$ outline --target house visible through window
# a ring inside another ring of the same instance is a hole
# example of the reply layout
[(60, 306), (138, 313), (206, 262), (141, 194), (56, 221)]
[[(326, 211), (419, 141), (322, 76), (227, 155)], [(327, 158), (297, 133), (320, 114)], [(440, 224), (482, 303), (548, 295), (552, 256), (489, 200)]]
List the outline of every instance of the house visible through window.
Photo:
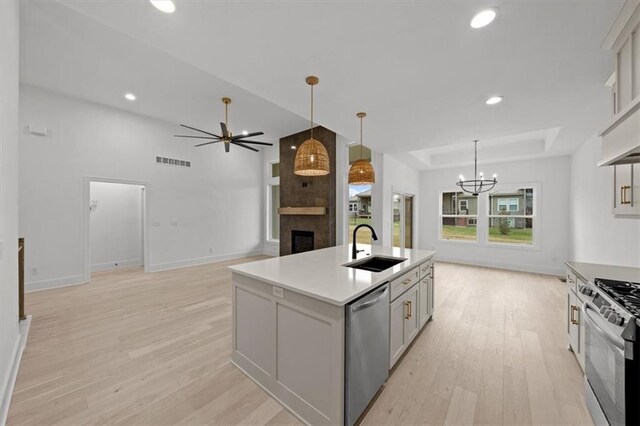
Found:
[(513, 190), (503, 190), (491, 193), (489, 196), (489, 210), (488, 221), (489, 223), (488, 242), (493, 243), (527, 245), (533, 245), (534, 241), (535, 206), (534, 199), (534, 188), (516, 188)]
[(440, 237), (444, 240), (477, 241), (477, 218), (478, 210), (477, 197), (461, 192), (442, 192), (440, 202), (441, 206), (440, 213)]

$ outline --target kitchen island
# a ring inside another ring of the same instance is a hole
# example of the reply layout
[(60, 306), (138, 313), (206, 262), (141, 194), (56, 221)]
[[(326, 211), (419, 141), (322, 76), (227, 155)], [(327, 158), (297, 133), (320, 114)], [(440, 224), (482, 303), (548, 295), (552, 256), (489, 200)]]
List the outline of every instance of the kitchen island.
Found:
[(375, 256), (401, 258), (399, 263), (380, 272), (352, 268), (344, 265), (352, 263), (350, 245), (335, 247), (238, 265), (232, 267), (233, 327), (232, 363), (240, 369), (303, 421), (309, 424), (345, 424), (345, 349), (347, 317), (346, 311), (350, 305), (388, 285), (389, 329), (381, 326), (380, 335), (384, 335), (388, 346), (385, 356), (385, 374), (391, 369), (433, 314), (433, 251), (361, 245), (365, 252), (359, 254), (356, 262)]

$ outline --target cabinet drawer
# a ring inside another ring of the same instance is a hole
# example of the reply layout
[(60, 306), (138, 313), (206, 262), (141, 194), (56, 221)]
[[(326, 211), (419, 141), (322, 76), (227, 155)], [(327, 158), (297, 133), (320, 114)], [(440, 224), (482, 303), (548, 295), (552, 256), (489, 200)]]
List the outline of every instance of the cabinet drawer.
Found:
[(420, 265), (419, 266), (419, 279), (421, 280), (431, 274), (431, 267), (432, 265), (430, 260), (429, 260)]
[(396, 279), (391, 282), (391, 299), (392, 301), (401, 295), (413, 285), (419, 281), (419, 277), (420, 271), (419, 267), (415, 267), (408, 272)]

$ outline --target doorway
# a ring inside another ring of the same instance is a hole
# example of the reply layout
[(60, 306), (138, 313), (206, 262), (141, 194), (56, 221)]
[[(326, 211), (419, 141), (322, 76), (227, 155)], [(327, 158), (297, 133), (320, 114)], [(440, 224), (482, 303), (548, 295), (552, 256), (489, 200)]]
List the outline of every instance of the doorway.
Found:
[(115, 270), (127, 267), (144, 267), (145, 272), (148, 272), (147, 227), (147, 199), (148, 185), (142, 182), (95, 178), (85, 178), (84, 213), (84, 239), (85, 243), (84, 252), (84, 282), (90, 282), (92, 272)]
[(413, 241), (414, 231), (413, 227), (414, 205), (414, 196), (410, 194), (398, 193), (393, 193), (392, 212), (392, 239), (394, 247), (409, 248), (409, 249), (413, 248)]

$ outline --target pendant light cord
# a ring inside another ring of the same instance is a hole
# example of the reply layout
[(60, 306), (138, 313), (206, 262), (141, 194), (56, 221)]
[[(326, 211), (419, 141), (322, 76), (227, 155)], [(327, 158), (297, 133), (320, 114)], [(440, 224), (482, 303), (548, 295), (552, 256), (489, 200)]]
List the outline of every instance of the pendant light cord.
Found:
[(313, 135), (314, 119), (314, 106), (313, 87), (313, 83), (311, 86), (311, 139), (313, 139)]
[(363, 147), (363, 118), (365, 118), (361, 116), (360, 119), (360, 158), (362, 161), (363, 157), (362, 153)]
[(228, 103), (225, 103), (225, 124), (228, 130), (229, 125), (228, 124)]

